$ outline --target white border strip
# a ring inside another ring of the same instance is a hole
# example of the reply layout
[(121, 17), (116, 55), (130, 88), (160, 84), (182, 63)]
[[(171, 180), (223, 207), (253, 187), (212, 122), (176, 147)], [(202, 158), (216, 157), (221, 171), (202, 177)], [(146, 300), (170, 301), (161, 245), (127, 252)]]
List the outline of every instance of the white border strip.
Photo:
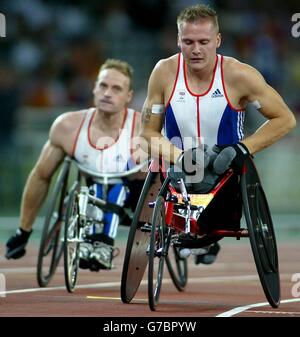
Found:
[[(187, 283), (208, 283), (229, 282), (239, 281), (243, 280), (254, 281), (258, 279), (258, 276), (254, 275), (243, 275), (239, 276), (220, 276), (212, 277), (190, 278)], [(15, 294), (24, 293), (43, 292), (48, 291), (63, 290), (67, 288), (64, 286), (54, 286), (56, 287), (33, 288), (22, 289), (14, 290), (9, 290), (5, 292), (0, 292), (0, 296), (2, 295)], [(108, 282), (78, 285), (77, 284), (76, 289), (88, 289), (92, 288), (99, 289), (115, 287), (120, 287), (120, 281), (115, 282)], [(172, 282), (171, 278), (163, 279), (163, 284), (171, 284)], [(147, 280), (142, 280), (141, 285), (147, 285)]]
[[(269, 306), (269, 304), (268, 302), (265, 302), (261, 303), (257, 303), (245, 306), (235, 308), (231, 310), (220, 314), (215, 317), (231, 317), (245, 311), (249, 309), (254, 308), (265, 306)], [(296, 298), (298, 299), (292, 299), (282, 300), (281, 303), (287, 303), (296, 302), (300, 302), (300, 298)]]

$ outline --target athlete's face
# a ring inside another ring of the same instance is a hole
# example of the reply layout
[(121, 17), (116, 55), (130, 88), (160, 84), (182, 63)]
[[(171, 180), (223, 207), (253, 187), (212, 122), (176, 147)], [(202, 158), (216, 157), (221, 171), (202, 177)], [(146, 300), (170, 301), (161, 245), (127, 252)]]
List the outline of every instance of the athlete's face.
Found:
[(130, 89), (130, 79), (126, 76), (117, 70), (109, 68), (111, 69), (105, 69), (101, 71), (96, 82), (93, 93), (94, 93), (94, 102), (97, 109), (106, 113), (114, 114), (122, 111), (128, 104), (131, 100), (133, 92)]
[(187, 65), (194, 71), (199, 71), (210, 65), (215, 63), (216, 49), (220, 46), (221, 40), (221, 36), (218, 32), (212, 21), (207, 19), (202, 19), (193, 23), (185, 22), (180, 25), (178, 35), (178, 45), (182, 53)]

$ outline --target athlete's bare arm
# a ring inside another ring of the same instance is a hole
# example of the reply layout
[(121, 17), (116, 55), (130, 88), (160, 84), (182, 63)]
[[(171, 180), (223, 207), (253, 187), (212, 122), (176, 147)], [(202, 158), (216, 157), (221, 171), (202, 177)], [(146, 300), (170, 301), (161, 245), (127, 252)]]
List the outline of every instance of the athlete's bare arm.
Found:
[(232, 81), (238, 85), (240, 104), (244, 105), (248, 102), (258, 102), (261, 107), (259, 110), (268, 120), (253, 134), (243, 140), (243, 141), (251, 153), (257, 152), (273, 144), (285, 135), (295, 127), (296, 123), (295, 117), (282, 98), (273, 88), (266, 83), (262, 75), (254, 68), (248, 65), (236, 61), (227, 68), (229, 72), (231, 67)]
[(161, 132), (164, 120), (164, 113), (160, 114), (152, 114), (152, 108), (153, 104), (158, 104), (165, 105), (165, 99), (166, 87), (168, 86), (170, 81), (168, 82), (170, 75), (168, 71), (170, 67), (168, 63), (170, 63), (169, 60), (162, 60), (157, 64), (152, 73), (149, 80), (147, 97), (142, 110), (142, 125), (141, 136), (145, 138), (148, 143), (148, 152), (153, 157), (159, 157), (161, 154), (167, 162), (175, 163), (182, 151), (176, 147), (170, 142), (162, 136)]
[[(134, 128), (132, 136), (133, 137), (131, 147), (132, 145), (132, 158), (136, 165), (138, 165), (148, 160), (147, 154), (143, 151), (141, 149), (141, 139), (140, 135), (141, 127), (141, 123), (142, 117), (140, 112), (136, 111), (135, 119), (134, 124)], [(138, 179), (140, 180), (144, 180), (146, 176), (146, 172), (142, 172), (140, 171), (136, 173), (131, 175), (126, 179), (130, 180), (134, 180)]]
[[(49, 137), (42, 150), (38, 160), (31, 172), (26, 182), (22, 197), (21, 205), (20, 226), (24, 231), (30, 231), (38, 213), (47, 195), (49, 186), (53, 175), (61, 162), (62, 162), (66, 154), (70, 154), (69, 149), (72, 148), (71, 144), (73, 143), (76, 136), (76, 131), (82, 117), (77, 113), (71, 113), (67, 114), (64, 114), (57, 118), (50, 129)], [(71, 115), (77, 114), (75, 117)]]

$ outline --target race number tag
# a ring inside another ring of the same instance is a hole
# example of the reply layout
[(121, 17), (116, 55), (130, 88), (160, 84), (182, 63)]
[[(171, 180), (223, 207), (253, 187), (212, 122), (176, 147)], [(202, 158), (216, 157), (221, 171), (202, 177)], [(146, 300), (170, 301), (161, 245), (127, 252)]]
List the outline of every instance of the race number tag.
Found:
[[(207, 194), (189, 194), (191, 206), (192, 205), (202, 208), (203, 211), (209, 204), (214, 197), (214, 195), (213, 193), (209, 193)], [(174, 193), (178, 199), (178, 203), (184, 203), (182, 196), (182, 194), (178, 193)]]

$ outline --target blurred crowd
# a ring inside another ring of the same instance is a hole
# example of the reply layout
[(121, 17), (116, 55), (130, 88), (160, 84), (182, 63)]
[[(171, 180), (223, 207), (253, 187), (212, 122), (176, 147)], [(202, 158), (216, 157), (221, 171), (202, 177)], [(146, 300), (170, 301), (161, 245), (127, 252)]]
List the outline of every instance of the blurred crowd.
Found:
[[(0, 11), (6, 16), (6, 38), (0, 38), (0, 102), (1, 110), (0, 130), (1, 144), (8, 139), (20, 106), (39, 107), (55, 107), (70, 106), (78, 108), (90, 106), (92, 102), (92, 89), (100, 64), (108, 57), (121, 58), (132, 64), (135, 70), (134, 78), (135, 100), (133, 104), (136, 109), (140, 109), (145, 97), (148, 76), (155, 63), (161, 58), (169, 56), (177, 52), (177, 36), (176, 17), (181, 9), (200, 1), (177, 0), (108, 0), (71, 1), (61, 0), (1, 0)], [(276, 88), (295, 112), (300, 112), (300, 38), (294, 38), (291, 33), (291, 18), (293, 13), (300, 12), (299, 3), (297, 8), (297, 1), (288, 0), (284, 2), (247, 0), (241, 1), (225, 0), (201, 1), (213, 5), (218, 12), (223, 41), (219, 52), (234, 57), (255, 67), (261, 72), (269, 83)]]

